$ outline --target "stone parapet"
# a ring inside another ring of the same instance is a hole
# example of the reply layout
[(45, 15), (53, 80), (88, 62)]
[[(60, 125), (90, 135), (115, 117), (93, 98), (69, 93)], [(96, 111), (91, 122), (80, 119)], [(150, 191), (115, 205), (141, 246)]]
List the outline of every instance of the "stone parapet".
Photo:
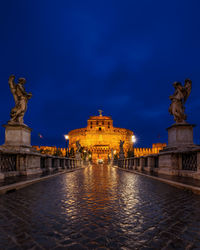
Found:
[(47, 171), (52, 172), (53, 171), (52, 166), (52, 161), (51, 157), (47, 157), (49, 156), (45, 157), (45, 163)]
[(120, 160), (114, 162), (114, 164), (122, 168), (126, 168), (136, 170), (140, 172), (144, 170), (148, 172), (154, 172), (160, 174), (179, 176), (187, 177), (191, 177), (195, 179), (200, 179), (200, 147), (195, 147), (190, 150), (181, 150), (179, 147), (179, 150), (169, 151), (163, 152), (155, 155), (150, 155), (143, 157), (126, 158), (123, 162)]
[(41, 155), (36, 153), (31, 153), (33, 154), (18, 154), (17, 157), (17, 171), (18, 171), (20, 175), (29, 175), (42, 173), (42, 170), (40, 166), (41, 162), (40, 164)]
[(200, 149), (197, 153), (197, 173), (200, 174)]
[(145, 162), (144, 157), (140, 157), (139, 160), (139, 166), (137, 166), (137, 168), (140, 172), (141, 171), (144, 169), (144, 164)]
[(153, 156), (149, 156), (147, 157), (148, 161), (148, 164), (146, 169), (149, 173), (150, 172), (153, 170), (155, 164), (155, 160)]
[(17, 153), (12, 151), (10, 152), (6, 151), (6, 153), (1, 151), (0, 151), (0, 180), (1, 180), (7, 177), (25, 175), (29, 175), (40, 174), (44, 172), (52, 172), (66, 169), (71, 168), (78, 168), (83, 167), (83, 161), (79, 160), (61, 157), (52, 156), (41, 154), (36, 152), (26, 153)]
[(5, 177), (4, 173), (0, 173), (0, 181), (4, 179)]

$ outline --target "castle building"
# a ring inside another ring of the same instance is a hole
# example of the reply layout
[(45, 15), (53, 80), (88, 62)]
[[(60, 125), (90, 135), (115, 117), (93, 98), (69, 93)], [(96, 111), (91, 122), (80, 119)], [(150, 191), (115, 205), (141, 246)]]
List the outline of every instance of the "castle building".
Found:
[[(159, 150), (164, 150), (162, 149), (168, 145), (165, 143), (154, 143), (152, 146), (152, 148), (138, 148), (134, 147), (134, 156), (137, 157), (145, 156), (155, 154), (157, 154), (161, 151)], [(67, 150), (66, 148), (58, 148), (54, 146), (33, 146), (35, 149), (41, 153), (45, 154), (54, 155), (59, 155), (64, 157), (66, 156)]]
[[(125, 154), (125, 157), (127, 157), (127, 151), (133, 151), (135, 157), (148, 156), (146, 155), (157, 154), (165, 147), (166, 147), (166, 143), (156, 143), (152, 144), (152, 148), (139, 148), (133, 147), (133, 131), (126, 129), (113, 127), (113, 121), (111, 117), (107, 116), (102, 116), (102, 112), (101, 110), (99, 116), (92, 116), (88, 119), (87, 123), (87, 127), (73, 130), (69, 132), (68, 136), (69, 142), (69, 151), (73, 148), (76, 152), (76, 142), (78, 141), (85, 150), (89, 150), (92, 154), (93, 162), (99, 159), (107, 160), (109, 155), (111, 158), (111, 148), (114, 154), (119, 154), (119, 148), (120, 140), (125, 141), (123, 146)], [(67, 148), (60, 148), (45, 146), (34, 146), (38, 151), (45, 154), (66, 156), (67, 152)]]
[(86, 128), (82, 128), (73, 130), (68, 133), (69, 139), (69, 149), (73, 148), (76, 149), (76, 141), (80, 142), (81, 146), (88, 150), (92, 153), (92, 158), (94, 161), (100, 159), (106, 160), (111, 153), (111, 148), (115, 154), (119, 153), (119, 146), (120, 140), (124, 141), (124, 151), (126, 155), (129, 150), (133, 150), (133, 144), (132, 140), (133, 132), (130, 130), (122, 128), (117, 128), (113, 126), (113, 119), (109, 116), (103, 116), (101, 110), (99, 116), (92, 116), (88, 119)]

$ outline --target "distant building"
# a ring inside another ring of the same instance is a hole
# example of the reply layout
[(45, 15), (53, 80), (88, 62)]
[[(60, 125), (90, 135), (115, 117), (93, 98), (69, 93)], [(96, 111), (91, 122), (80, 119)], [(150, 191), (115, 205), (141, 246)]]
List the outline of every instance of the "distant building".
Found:
[(152, 148), (134, 148), (134, 156), (137, 157), (144, 156), (152, 154), (158, 154), (160, 151), (161, 150), (168, 145), (165, 143), (154, 143), (153, 145), (152, 143)]
[[(108, 154), (111, 158), (111, 148), (114, 154), (119, 154), (119, 146), (120, 140), (124, 141), (124, 147), (125, 157), (127, 157), (128, 151), (134, 151), (134, 156), (136, 157), (145, 156), (151, 154), (156, 154), (165, 147), (166, 147), (166, 143), (154, 143), (151, 148), (135, 148), (132, 141), (134, 133), (130, 129), (119, 128), (113, 127), (113, 121), (111, 117), (107, 116), (102, 116), (101, 111), (99, 116), (92, 116), (88, 119), (86, 128), (82, 128), (73, 130), (69, 132), (68, 136), (69, 140), (69, 152), (73, 148), (76, 152), (76, 141), (79, 141), (84, 150), (88, 150), (91, 152), (93, 161), (100, 159), (104, 160), (108, 159)], [(42, 153), (47, 154), (54, 155), (58, 154), (66, 156), (66, 148), (60, 148), (44, 146), (39, 147), (35, 146), (36, 149)]]
[(133, 144), (132, 140), (133, 132), (127, 129), (113, 127), (113, 121), (111, 117), (107, 116), (103, 116), (100, 111), (100, 116), (92, 116), (88, 119), (86, 128), (82, 128), (73, 130), (69, 132), (68, 137), (69, 135), (69, 149), (73, 148), (76, 149), (76, 141), (79, 141), (82, 147), (86, 148), (88, 150), (92, 153), (92, 158), (94, 161), (98, 159), (107, 159), (111, 152), (112, 148), (115, 154), (119, 153), (119, 146), (120, 140), (124, 140), (124, 151), (126, 155), (129, 150), (133, 150)]
[[(163, 148), (167, 146), (167, 144), (165, 143), (154, 143), (152, 146), (152, 148), (135, 148), (134, 146), (134, 156), (137, 157), (144, 156), (152, 154), (156, 154), (160, 152)], [(66, 152), (67, 152), (66, 148), (58, 148), (54, 146), (50, 147), (52, 146), (33, 146), (34, 148), (44, 154), (55, 155), (58, 151), (62, 156), (66, 156)], [(117, 153), (116, 151), (115, 153)]]
[(66, 150), (67, 152), (66, 148), (58, 148), (55, 146), (33, 146), (36, 150), (44, 154), (51, 155), (57, 155), (59, 154), (61, 156), (66, 156)]

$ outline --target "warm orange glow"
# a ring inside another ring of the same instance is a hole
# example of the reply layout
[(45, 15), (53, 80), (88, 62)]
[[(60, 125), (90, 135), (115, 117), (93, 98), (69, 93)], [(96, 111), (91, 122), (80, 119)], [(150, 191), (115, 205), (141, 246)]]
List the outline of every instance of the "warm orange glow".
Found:
[(136, 143), (137, 140), (134, 134), (132, 137), (132, 142), (135, 143)]
[(69, 140), (69, 135), (64, 135), (65, 139), (65, 140)]
[[(137, 157), (144, 156), (152, 154), (158, 154), (163, 148), (167, 146), (167, 144), (165, 143), (156, 143), (152, 145), (152, 148), (134, 148), (134, 156)], [(33, 146), (36, 150), (41, 152), (42, 153), (51, 155), (55, 155), (57, 151), (60, 151), (62, 155), (62, 156), (66, 156), (66, 148), (59, 148), (47, 146), (40, 146), (42, 147), (37, 146)], [(113, 151), (114, 155), (117, 153), (117, 150), (115, 150)], [(111, 158), (111, 154), (109, 152), (109, 154)], [(91, 155), (89, 155), (89, 158), (91, 158)]]
[(66, 148), (58, 148), (54, 146), (53, 147), (47, 146), (33, 146), (36, 150), (44, 154), (51, 155), (53, 155), (64, 156), (62, 157), (66, 156)]
[(156, 143), (152, 145), (152, 148), (134, 148), (134, 156), (137, 157), (148, 155), (153, 154), (158, 154), (160, 151), (161, 150), (168, 145), (165, 143)]
[(86, 128), (76, 129), (69, 132), (69, 148), (73, 148), (76, 149), (76, 141), (80, 141), (81, 146), (88, 149), (92, 152), (92, 160), (103, 159), (108, 159), (108, 156), (111, 152), (111, 148), (119, 154), (119, 146), (120, 140), (125, 141), (124, 146), (124, 151), (126, 155), (129, 150), (133, 150), (133, 144), (132, 140), (133, 132), (127, 129), (113, 127), (113, 121), (111, 117), (101, 115), (99, 116), (92, 116), (88, 119)]

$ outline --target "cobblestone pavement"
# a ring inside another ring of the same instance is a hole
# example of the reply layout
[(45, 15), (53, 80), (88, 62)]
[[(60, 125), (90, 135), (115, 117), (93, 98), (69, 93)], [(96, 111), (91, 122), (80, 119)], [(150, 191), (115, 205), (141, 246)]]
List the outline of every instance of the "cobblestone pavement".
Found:
[(57, 176), (42, 182), (34, 184), (30, 186), (12, 193), (0, 196), (0, 249), (200, 249), (200, 196), (181, 190), (149, 178), (105, 166), (95, 166), (73, 172)]

